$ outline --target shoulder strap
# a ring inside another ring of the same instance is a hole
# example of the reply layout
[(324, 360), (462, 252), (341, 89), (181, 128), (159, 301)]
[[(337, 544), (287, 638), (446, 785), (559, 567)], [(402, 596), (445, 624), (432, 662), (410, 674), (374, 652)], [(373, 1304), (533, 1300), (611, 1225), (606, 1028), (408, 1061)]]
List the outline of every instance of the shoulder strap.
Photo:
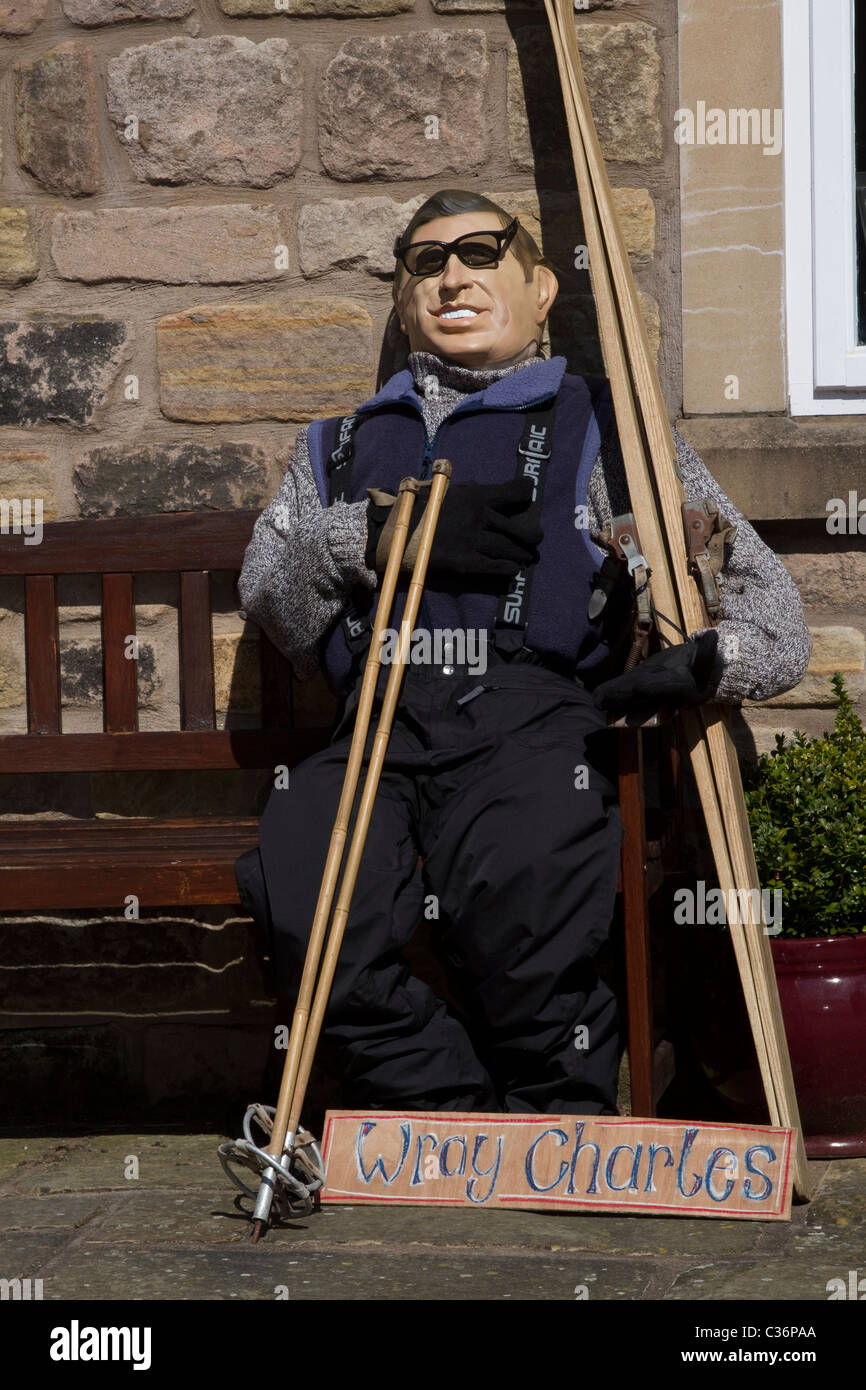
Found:
[[(532, 480), (534, 487), (529, 513), (535, 521), (540, 517), (543, 490), (552, 449), (552, 433), (556, 407), (555, 396), (544, 406), (528, 412), (525, 427), (517, 449), (516, 479), (528, 477)], [(493, 639), (495, 648), (502, 653), (514, 652), (524, 645), (533, 573), (533, 565), (527, 565), (509, 582), (507, 590), (501, 597), (494, 625)]]
[[(330, 503), (339, 501), (346, 502), (352, 500), (352, 479), (355, 451), (354, 434), (357, 416), (353, 414), (340, 419), (337, 427), (336, 445), (329, 457), (327, 468), (330, 487)], [(354, 599), (350, 596), (341, 624), (345, 639), (353, 654), (364, 650), (372, 637), (372, 629), (368, 618), (360, 612)]]
[(353, 414), (341, 418), (337, 425), (335, 447), (328, 458), (327, 471), (330, 482), (330, 502), (351, 500), (351, 488), (355, 449), (354, 432), (357, 416)]

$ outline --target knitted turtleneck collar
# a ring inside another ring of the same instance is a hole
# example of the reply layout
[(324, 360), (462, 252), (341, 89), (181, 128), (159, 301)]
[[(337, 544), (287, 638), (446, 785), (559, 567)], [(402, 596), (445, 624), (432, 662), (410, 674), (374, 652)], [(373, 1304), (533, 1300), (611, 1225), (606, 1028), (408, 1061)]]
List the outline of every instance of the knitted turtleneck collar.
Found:
[(425, 385), (428, 379), (433, 378), (437, 384), (432, 390), (436, 391), (444, 387), (462, 393), (473, 393), (481, 390), (499, 379), (546, 360), (535, 353), (504, 368), (468, 368), (430, 352), (416, 351), (409, 354), (408, 365), (413, 375), (417, 389), (422, 394), (426, 394)]

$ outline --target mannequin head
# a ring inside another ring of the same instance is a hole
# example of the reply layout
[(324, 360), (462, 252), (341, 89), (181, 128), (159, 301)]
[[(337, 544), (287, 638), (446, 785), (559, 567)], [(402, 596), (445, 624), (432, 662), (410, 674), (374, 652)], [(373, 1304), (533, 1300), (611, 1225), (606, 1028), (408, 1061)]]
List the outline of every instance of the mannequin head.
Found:
[[(411, 351), (428, 351), (468, 368), (503, 367), (533, 355), (539, 350), (545, 321), (558, 291), (558, 283), (552, 268), (526, 229), (519, 226), (502, 258), (492, 266), (467, 267), (453, 251), (439, 273), (412, 277), (398, 259), (392, 290), (394, 309)], [(398, 240), (399, 245), (432, 240), (450, 242), (466, 233), (504, 229), (512, 222), (511, 214), (481, 195), (457, 190), (444, 190), (432, 196), (419, 208)], [(441, 318), (442, 311), (463, 306), (476, 311), (473, 317)]]

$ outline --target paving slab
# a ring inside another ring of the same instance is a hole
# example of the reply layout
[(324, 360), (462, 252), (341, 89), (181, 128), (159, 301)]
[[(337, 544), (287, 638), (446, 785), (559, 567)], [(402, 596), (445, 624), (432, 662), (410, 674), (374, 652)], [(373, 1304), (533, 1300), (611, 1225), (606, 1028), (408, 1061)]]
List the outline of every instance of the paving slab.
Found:
[[(190, 1187), (209, 1187), (223, 1178), (216, 1149), (222, 1137), (211, 1135), (115, 1135), (69, 1138), (46, 1153), (38, 1166), (17, 1170), (7, 1189), (36, 1195), (57, 1192), (128, 1190), (133, 1181), (138, 1189), (182, 1189)], [(132, 1157), (137, 1160), (137, 1169), (128, 1161)], [(137, 1170), (138, 1177), (127, 1176)]]
[(812, 1262), (802, 1258), (744, 1260), (735, 1257), (725, 1263), (711, 1262), (693, 1267), (679, 1274), (664, 1296), (666, 1300), (713, 1301), (739, 1299), (750, 1301), (828, 1301), (827, 1285), (830, 1280), (847, 1277), (847, 1266), (843, 1269), (840, 1263)]
[(0, 1235), (0, 1278), (10, 1279), (35, 1277), (43, 1274), (45, 1265), (52, 1255), (57, 1254), (68, 1241), (69, 1237), (65, 1232), (5, 1232)]
[(34, 1197), (22, 1195), (0, 1197), (0, 1242), (7, 1231), (59, 1228), (73, 1230), (81, 1227), (108, 1211), (120, 1198), (106, 1194), (63, 1194), (55, 1196)]
[(786, 1244), (797, 1257), (812, 1256), (822, 1260), (838, 1258), (848, 1260), (859, 1259), (866, 1274), (866, 1158), (836, 1160), (828, 1165), (820, 1185), (804, 1215), (803, 1223), (789, 1229)]
[(210, 1191), (187, 1190), (181, 1195), (177, 1191), (113, 1193), (113, 1206), (89, 1232), (90, 1240), (116, 1245), (125, 1242), (140, 1244), (145, 1231), (148, 1245), (202, 1246), (238, 1243), (249, 1240), (252, 1230), (250, 1217), (235, 1207), (232, 1198), (225, 1199), (225, 1181), (219, 1167)]
[(45, 1275), (45, 1299), (294, 1301), (315, 1300), (542, 1300), (639, 1299), (654, 1275), (652, 1261), (612, 1260), (586, 1255), (538, 1256), (485, 1251), (477, 1253), (432, 1252), (396, 1254), (369, 1249), (333, 1252), (306, 1251), (287, 1258), (289, 1252), (262, 1246), (213, 1250), (160, 1250), (86, 1243), (55, 1260)]
[(38, 1164), (55, 1151), (61, 1142), (56, 1138), (0, 1138), (0, 1187), (4, 1186), (21, 1173)]

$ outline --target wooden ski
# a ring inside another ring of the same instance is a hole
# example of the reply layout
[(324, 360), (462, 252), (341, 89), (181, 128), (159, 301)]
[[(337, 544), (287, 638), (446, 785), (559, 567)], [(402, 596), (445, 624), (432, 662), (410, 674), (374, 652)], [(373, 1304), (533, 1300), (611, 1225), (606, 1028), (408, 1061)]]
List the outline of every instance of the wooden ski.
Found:
[[(586, 236), (601, 342), (611, 386), (632, 508), (640, 523), (641, 541), (652, 575), (650, 584), (654, 607), (667, 621), (662, 635), (672, 644), (683, 640), (677, 626), (688, 633), (710, 626), (696, 581), (688, 571), (681, 508), (685, 495), (671, 429), (611, 191), (582, 72), (572, 0), (544, 0), (556, 55)], [(810, 1184), (797, 1102), (769, 940), (763, 928), (760, 888), (739, 768), (724, 708), (712, 704), (680, 712), (721, 888), (728, 904), (728, 921), (772, 1125), (796, 1130), (793, 1158), (794, 1186), (798, 1197), (808, 1200)]]

